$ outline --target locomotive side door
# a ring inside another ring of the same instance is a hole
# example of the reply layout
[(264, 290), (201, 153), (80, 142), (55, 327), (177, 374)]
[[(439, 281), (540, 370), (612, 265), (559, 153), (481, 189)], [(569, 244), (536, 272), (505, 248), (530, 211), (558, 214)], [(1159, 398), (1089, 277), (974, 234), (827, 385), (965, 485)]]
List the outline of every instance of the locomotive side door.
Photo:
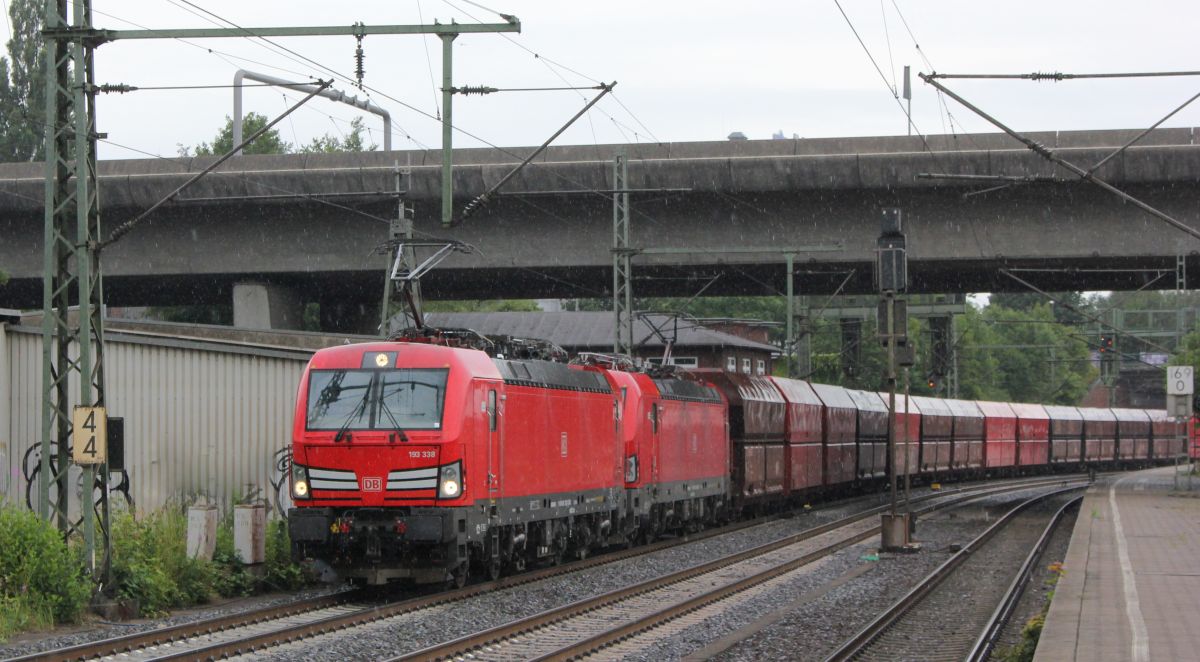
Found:
[(484, 403), (487, 444), (487, 476), (488, 498), (494, 500), (501, 496), (502, 479), (501, 434), (500, 416), (502, 412), (500, 397), (494, 384), (489, 384), (484, 395)]

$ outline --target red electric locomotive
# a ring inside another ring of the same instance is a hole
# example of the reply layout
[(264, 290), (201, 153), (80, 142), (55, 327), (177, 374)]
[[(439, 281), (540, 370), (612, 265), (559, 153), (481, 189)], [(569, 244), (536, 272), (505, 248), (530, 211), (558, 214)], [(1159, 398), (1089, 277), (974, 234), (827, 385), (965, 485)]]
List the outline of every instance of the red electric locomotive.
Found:
[(557, 562), (568, 555), (581, 557), (610, 543), (652, 537), (665, 530), (696, 528), (723, 516), (729, 489), (729, 451), (725, 404), (716, 389), (693, 378), (617, 371), (593, 360), (575, 366), (552, 361), (497, 359), (478, 349), (425, 342), (381, 342), (329, 348), (315, 352), (300, 383), (295, 414), (289, 522), (294, 558), (325, 561), (342, 577), (358, 583), (381, 584), (395, 581), (464, 583), (471, 572), (496, 577), (506, 569), (521, 570), (530, 562)]

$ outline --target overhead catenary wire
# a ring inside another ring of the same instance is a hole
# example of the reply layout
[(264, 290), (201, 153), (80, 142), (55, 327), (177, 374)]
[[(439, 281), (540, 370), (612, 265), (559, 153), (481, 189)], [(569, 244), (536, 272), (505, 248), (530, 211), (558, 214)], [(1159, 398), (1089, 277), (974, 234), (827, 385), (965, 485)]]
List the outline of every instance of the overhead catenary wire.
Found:
[[(596, 84), (603, 84), (602, 80), (589, 76), (550, 58), (522, 44), (508, 35), (500, 33), (499, 36), (520, 49), (530, 54), (566, 84), (571, 85), (555, 68), (559, 68)], [(632, 119), (641, 126), (655, 143), (663, 144), (634, 113), (613, 94), (612, 97)], [(442, 0), (445, 4), (469, 17), (479, 23), (483, 21), (457, 6), (448, 0)], [(616, 127), (622, 125), (615, 117), (601, 109), (597, 109), (600, 113), (606, 115)], [(632, 131), (636, 137), (638, 135), (636, 131)]]
[[(422, 35), (422, 42), (427, 64), (431, 92), (433, 99), (437, 118), (441, 120), (441, 111), (440, 100), (438, 96), (438, 89), (432, 67), (432, 58), (429, 49), (429, 41), (430, 35)], [(424, 21), (421, 0), (416, 0), (416, 5), (418, 13), (418, 19), (423, 25)]]
[[(244, 38), (269, 44), (273, 49), (262, 46), (277, 53), (281, 50), (291, 54), (296, 57), (284, 56), (295, 61), (299, 58), (349, 83), (355, 83), (350, 77), (290, 49), (279, 45), (267, 38), (256, 35), (252, 29), (243, 27), (208, 10), (198, 6), (188, 0), (167, 0), (173, 4), (183, 3), (200, 11), (216, 20), (222, 22), (245, 32)], [(370, 86), (364, 86), (364, 91), (373, 92), (427, 118), (440, 121), (440, 118), (410, 104)], [(457, 125), (452, 125), (453, 130), (517, 159), (522, 158), (510, 150), (501, 147)], [(558, 179), (577, 185), (575, 181), (559, 173), (553, 173)], [(554, 64), (590, 80), (594, 80), (560, 64)], [(410, 140), (414, 140), (406, 132), (405, 137)], [(516, 44), (526, 50), (530, 50), (522, 45)], [(538, 55), (542, 59), (550, 60)]]
[[(181, 0), (182, 2), (222, 21), (236, 28), (246, 32), (245, 38), (250, 39), (257, 39), (270, 45), (294, 55), (314, 65), (323, 69), (344, 80), (349, 81), (349, 77), (319, 63), (290, 49), (280, 46), (269, 39), (255, 35), (251, 29), (244, 28), (215, 14), (192, 3), (187, 0)], [(460, 127), (454, 126), (455, 130), (498, 150), (500, 152), (516, 158), (520, 158), (510, 150), (502, 148)], [(437, 119), (437, 118), (422, 110), (378, 90), (368, 87), (367, 88), (413, 111), (432, 119)], [(589, 78), (572, 69), (534, 52), (520, 44), (516, 44), (520, 47), (532, 53), (540, 60), (544, 60), (584, 78)], [(553, 175), (561, 180), (579, 185), (574, 180), (559, 173), (553, 173)], [(639, 210), (635, 210), (639, 215), (654, 221), (649, 215)], [(721, 251), (713, 251), (701, 249), (696, 252), (703, 253), (718, 253)], [(645, 128), (645, 125), (634, 115), (630, 111), (630, 115)], [(765, 284), (751, 277), (751, 278), (765, 287), (770, 287)], [(628, 113), (628, 108), (621, 104)], [(615, 123), (617, 119), (610, 117)], [(174, 0), (170, 0), (174, 5)], [(745, 272), (739, 268), (738, 270)]]
[(1038, 81), (1048, 80), (1057, 81), (1084, 79), (1109, 79), (1132, 78), (1165, 77), (1187, 77), (1200, 76), (1200, 71), (1161, 71), (1157, 72), (1119, 72), (1084, 74), (1075, 74), (1055, 72), (1039, 72), (1016, 74), (940, 74), (935, 72), (928, 75), (934, 79), (1016, 79)]
[(1058, 156), (1051, 150), (1017, 132), (947, 88), (930, 75), (918, 74), (922, 79), (941, 90), (961, 104), (1023, 144), (1035, 153), (1091, 183), (1115, 195), (1125, 201), (1141, 209), (1152, 216), (1195, 238), (1200, 238), (1200, 231), (1181, 222), (1135, 197), (1124, 192), (1076, 165)]
[[(259, 180), (240, 172), (223, 172), (222, 175), (236, 177), (252, 185), (334, 208), (384, 224), (390, 224), (393, 219), (383, 217), (332, 201), (318, 194), (295, 191)], [(540, 278), (561, 284), (585, 294), (594, 295), (602, 297), (607, 296), (604, 292), (559, 278), (533, 268), (513, 265), (516, 270), (535, 275)], [(100, 139), (100, 141), (129, 151), (169, 162), (178, 163), (189, 157), (169, 157), (115, 142), (109, 139)], [(414, 228), (414, 234), (427, 239), (436, 239), (438, 236)], [(526, 200), (522, 201), (559, 220), (566, 221), (546, 210), (540, 208)], [(7, 191), (0, 190), (0, 192), (23, 197)], [(381, 195), (395, 192), (380, 192)]]
[(143, 221), (159, 208), (176, 197), (186, 188), (210, 173), (226, 161), (234, 156), (240, 150), (268, 131), (302, 105), (316, 96), (330, 85), (333, 81), (323, 81), (301, 101), (289, 108), (281, 115), (269, 122), (246, 138), (232, 150), (186, 181), (166, 196), (138, 215), (115, 228), (106, 240), (100, 242), (99, 249), (118, 240)]

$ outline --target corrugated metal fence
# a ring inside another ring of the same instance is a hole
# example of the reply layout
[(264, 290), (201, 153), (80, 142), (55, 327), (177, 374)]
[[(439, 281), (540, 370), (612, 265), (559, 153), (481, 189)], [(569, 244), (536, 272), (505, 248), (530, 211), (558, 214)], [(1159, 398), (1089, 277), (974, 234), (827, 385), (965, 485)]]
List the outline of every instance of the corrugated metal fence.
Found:
[[(126, 461), (133, 499), (140, 512), (156, 508), (172, 498), (204, 495), (219, 502), (260, 488), (264, 497), (273, 498), (270, 485), (275, 453), (289, 443), (297, 384), (311, 352), (225, 342), (193, 340), (158, 334), (119, 332), (107, 334), (105, 362), (108, 415), (125, 418)], [(42, 343), (40, 329), (0, 324), (0, 470), (0, 501), (24, 503), (26, 488), (21, 458), (41, 437)]]

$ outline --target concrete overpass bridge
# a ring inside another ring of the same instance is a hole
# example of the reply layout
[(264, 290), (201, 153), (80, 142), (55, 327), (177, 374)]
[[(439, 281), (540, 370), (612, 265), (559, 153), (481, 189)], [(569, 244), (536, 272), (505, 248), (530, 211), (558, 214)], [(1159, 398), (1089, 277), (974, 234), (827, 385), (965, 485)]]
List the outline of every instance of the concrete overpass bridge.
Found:
[[(634, 261), (636, 295), (690, 296), (712, 280), (705, 294), (777, 295), (786, 286), (783, 251), (800, 246), (840, 244), (840, 250), (797, 255), (797, 293), (810, 294), (871, 292), (873, 252), (881, 205), (903, 208), (915, 292), (1018, 291), (1022, 286), (999, 272), (1005, 267), (1045, 289), (1174, 288), (1179, 255), (1191, 273), (1200, 275), (1200, 242), (1054, 166), (1000, 133), (951, 136), (905, 137), (709, 142), (627, 146), (630, 188), (647, 190), (633, 195), (632, 246), (683, 249), (671, 254), (640, 255)], [(110, 306), (230, 302), (238, 283), (256, 283), (248, 293), (281, 304), (316, 301), (343, 319), (355, 308), (369, 320), (380, 296), (385, 258), (371, 251), (387, 238), (387, 221), (396, 216), (396, 164), (412, 164), (406, 187), (421, 237), (459, 239), (480, 248), (477, 254), (452, 257), (422, 282), (429, 298), (608, 297), (611, 286), (613, 156), (618, 145), (551, 148), (506, 186), (505, 193), (458, 228), (439, 226), (440, 156), (437, 151), (240, 157), (232, 160), (104, 252), (105, 293)], [(1097, 171), (1098, 175), (1193, 227), (1200, 227), (1200, 134), (1187, 128), (1157, 130)], [(41, 164), (0, 164), (0, 268), (12, 278), (0, 291), (0, 307), (41, 307), (43, 178)], [(110, 229), (144, 209), (212, 161), (198, 158), (101, 162), (100, 181), (103, 226)], [(503, 176), (532, 148), (455, 150), (456, 204), (463, 204)], [(1034, 139), (1087, 168), (1132, 138), (1137, 130), (1032, 133)], [(922, 173), (1030, 178), (1040, 181), (997, 188), (998, 181), (917, 178)]]

